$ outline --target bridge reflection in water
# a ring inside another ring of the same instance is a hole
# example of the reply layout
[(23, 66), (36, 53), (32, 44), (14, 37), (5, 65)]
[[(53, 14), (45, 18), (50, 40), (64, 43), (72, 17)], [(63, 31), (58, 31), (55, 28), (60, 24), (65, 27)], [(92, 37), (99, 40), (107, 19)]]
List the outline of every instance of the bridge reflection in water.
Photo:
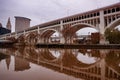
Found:
[[(12, 49), (11, 48), (5, 49), (0, 49), (0, 62), (1, 62), (5, 59), (7, 66), (8, 71), (13, 62), (14, 61), (14, 66), (11, 67), (14, 67), (14, 71), (21, 71), (24, 73), (25, 70), (29, 71), (32, 67), (36, 67), (31, 65), (30, 64), (30, 63), (35, 64), (37, 64), (37, 66), (41, 66), (56, 72), (61, 73), (65, 73), (63, 74), (71, 77), (72, 75), (75, 79), (73, 80), (81, 79), (90, 80), (119, 80), (120, 78), (120, 50), (116, 49), (118, 50), (104, 49), (106, 50), (98, 49), (52, 49), (44, 48), (26, 47), (21, 47)], [(0, 77), (3, 77), (7, 75), (1, 76), (1, 74), (4, 73), (0, 71)], [(74, 79), (66, 78), (68, 79), (63, 79), (66, 80), (72, 80)], [(36, 74), (34, 73), (30, 73), (34, 76), (36, 76)], [(26, 79), (29, 80), (31, 79), (27, 78), (27, 77), (26, 75)], [(56, 77), (57, 80), (57, 76), (52, 75), (54, 76), (52, 77)], [(39, 79), (43, 79), (40, 77), (39, 75)], [(3, 63), (0, 63), (0, 67), (2, 64)], [(15, 59), (13, 60), (10, 59), (14, 58)], [(48, 69), (48, 72), (50, 75), (49, 71)], [(54, 79), (50, 79), (48, 80), (52, 80)], [(47, 76), (48, 75), (44, 76), (47, 77)], [(42, 71), (44, 71), (43, 69)]]

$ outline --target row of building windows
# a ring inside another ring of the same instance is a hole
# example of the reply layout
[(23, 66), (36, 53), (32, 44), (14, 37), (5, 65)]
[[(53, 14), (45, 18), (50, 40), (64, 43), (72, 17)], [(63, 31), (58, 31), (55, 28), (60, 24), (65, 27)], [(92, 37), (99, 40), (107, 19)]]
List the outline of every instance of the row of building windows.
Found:
[(114, 8), (108, 9), (104, 11), (104, 14), (114, 13), (115, 12), (119, 12), (120, 11), (120, 7), (116, 7)]

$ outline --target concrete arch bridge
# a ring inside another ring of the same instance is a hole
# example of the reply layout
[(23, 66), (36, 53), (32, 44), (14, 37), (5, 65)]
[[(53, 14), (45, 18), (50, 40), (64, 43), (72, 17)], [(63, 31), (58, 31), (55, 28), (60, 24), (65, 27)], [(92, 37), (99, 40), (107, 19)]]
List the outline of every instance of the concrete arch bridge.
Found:
[(54, 43), (51, 40), (51, 35), (56, 32), (59, 34), (58, 41), (57, 43), (65, 44), (64, 43), (68, 44), (72, 44), (74, 43), (74, 39), (76, 35), (76, 32), (81, 29), (86, 27), (90, 27), (96, 29), (100, 34), (100, 43), (104, 43), (105, 41), (105, 32), (107, 28), (109, 28), (113, 29), (117, 26), (120, 25), (120, 2), (109, 6), (108, 6), (94, 10), (92, 10), (87, 12), (81, 13), (74, 15), (62, 18), (52, 21), (37, 25), (33, 26), (28, 29), (22, 31), (16, 32), (11, 33), (3, 35), (0, 36), (0, 39), (8, 39), (15, 41), (19, 43), (23, 43), (27, 45), (33, 45), (39, 43), (44, 43), (42, 44), (50, 43)]

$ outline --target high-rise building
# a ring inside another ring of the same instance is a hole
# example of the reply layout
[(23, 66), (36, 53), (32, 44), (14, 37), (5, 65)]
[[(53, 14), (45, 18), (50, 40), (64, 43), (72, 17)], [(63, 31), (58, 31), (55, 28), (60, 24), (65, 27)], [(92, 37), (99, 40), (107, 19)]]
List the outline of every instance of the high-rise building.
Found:
[(21, 31), (26, 29), (30, 27), (30, 21), (32, 21), (28, 18), (15, 16), (15, 32)]
[(8, 30), (11, 30), (11, 25), (10, 18), (9, 16), (8, 21), (6, 27)]

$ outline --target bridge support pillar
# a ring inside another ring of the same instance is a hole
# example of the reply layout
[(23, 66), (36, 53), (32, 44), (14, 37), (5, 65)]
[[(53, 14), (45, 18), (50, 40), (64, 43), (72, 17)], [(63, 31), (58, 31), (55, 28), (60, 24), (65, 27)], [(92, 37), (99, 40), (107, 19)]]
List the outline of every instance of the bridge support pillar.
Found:
[(104, 34), (100, 34), (100, 39), (99, 43), (102, 44), (109, 44), (109, 41), (107, 41)]
[(100, 42), (98, 43), (102, 44), (106, 44), (105, 35), (104, 36), (105, 29), (105, 25), (104, 21), (105, 23), (104, 18), (104, 11), (102, 9), (100, 12), (100, 22), (99, 26), (100, 38)]
[(60, 43), (64, 44), (65, 42), (65, 40), (62, 33), (63, 27), (63, 21), (61, 19), (60, 24), (60, 35), (59, 33), (60, 39)]
[(17, 33), (15, 33), (15, 39), (19, 38), (18, 37)]
[(43, 38), (42, 37), (38, 39), (38, 43), (43, 43)]
[(105, 67), (105, 61), (104, 57), (101, 61), (101, 80), (105, 80), (105, 70), (106, 72)]
[(73, 40), (73, 37), (69, 36), (68, 36), (64, 39), (66, 39), (65, 43), (70, 44), (74, 43), (73, 42), (72, 38)]
[(39, 37), (40, 33), (40, 30), (38, 25), (37, 32), (38, 34), (37, 39), (37, 43), (40, 43), (41, 42), (41, 38)]
[(62, 44), (66, 43), (65, 42), (64, 38), (62, 34), (60, 34), (60, 43)]
[(62, 55), (61, 53), (59, 60), (60, 58), (60, 70), (63, 71), (63, 63), (62, 59), (63, 61), (64, 51), (61, 51)]
[(105, 44), (106, 40), (105, 42), (105, 38), (104, 34), (100, 34), (100, 39), (99, 43), (101, 44)]

